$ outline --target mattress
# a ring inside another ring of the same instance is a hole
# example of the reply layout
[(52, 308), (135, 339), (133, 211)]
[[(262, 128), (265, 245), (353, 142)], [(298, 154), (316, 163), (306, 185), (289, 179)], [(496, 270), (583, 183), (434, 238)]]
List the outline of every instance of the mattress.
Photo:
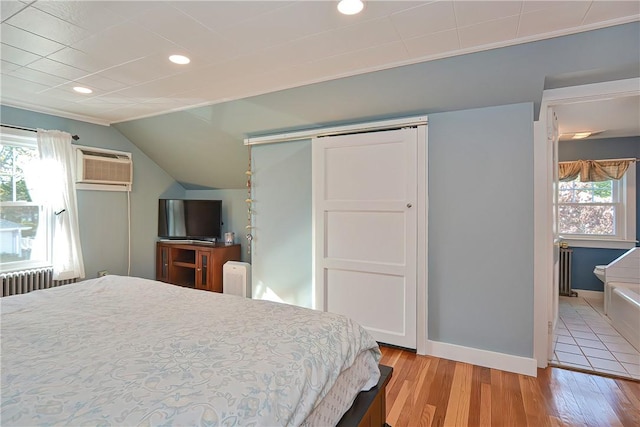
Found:
[(375, 341), (361, 326), (343, 316), (266, 301), (255, 301), (234, 296), (194, 290), (145, 279), (106, 276), (70, 285), (1, 299), (2, 323), (2, 404), (1, 413), (3, 425), (204, 425), (250, 425), (269, 426), (335, 424), (351, 404), (359, 391), (371, 388), (378, 381), (380, 352)]

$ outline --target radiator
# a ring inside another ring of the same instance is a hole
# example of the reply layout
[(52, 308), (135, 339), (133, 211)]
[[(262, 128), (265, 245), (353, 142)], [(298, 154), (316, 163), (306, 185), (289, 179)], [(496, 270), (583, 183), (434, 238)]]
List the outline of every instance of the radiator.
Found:
[(563, 296), (577, 296), (577, 293), (571, 289), (572, 283), (571, 266), (572, 268), (572, 249), (566, 248), (560, 248), (559, 253), (559, 294)]
[(51, 267), (44, 268), (25, 270), (0, 274), (0, 279), (2, 290), (1, 297), (27, 293), (36, 290), (51, 288), (71, 283), (75, 283), (77, 279), (59, 280), (53, 280), (53, 271)]

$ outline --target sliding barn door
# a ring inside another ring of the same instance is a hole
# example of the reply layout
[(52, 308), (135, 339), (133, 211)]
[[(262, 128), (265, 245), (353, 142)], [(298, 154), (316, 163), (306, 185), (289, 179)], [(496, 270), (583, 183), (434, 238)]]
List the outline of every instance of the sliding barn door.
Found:
[(313, 140), (313, 168), (316, 308), (349, 316), (367, 329), (377, 341), (409, 348), (416, 348), (416, 325), (417, 175), (417, 128), (406, 128), (397, 130), (318, 138)]

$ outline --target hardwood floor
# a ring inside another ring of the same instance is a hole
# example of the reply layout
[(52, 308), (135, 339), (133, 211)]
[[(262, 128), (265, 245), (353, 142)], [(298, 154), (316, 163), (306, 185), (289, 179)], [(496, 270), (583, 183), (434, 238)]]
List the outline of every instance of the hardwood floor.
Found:
[(394, 368), (392, 379), (387, 387), (387, 422), (391, 427), (442, 426), (507, 426), (511, 427), (576, 426), (640, 426), (640, 382), (609, 378), (556, 368), (539, 369), (537, 378), (426, 356), (419, 356), (410, 352), (388, 347), (381, 347), (383, 356), (381, 363)]

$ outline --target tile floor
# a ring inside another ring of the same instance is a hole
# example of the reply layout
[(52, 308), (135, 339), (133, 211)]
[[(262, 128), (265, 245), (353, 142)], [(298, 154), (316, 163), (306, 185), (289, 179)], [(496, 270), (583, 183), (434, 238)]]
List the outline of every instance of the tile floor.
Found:
[(640, 380), (640, 353), (623, 338), (610, 324), (608, 318), (603, 313), (603, 304), (602, 300), (580, 297), (565, 297), (561, 296), (559, 302), (559, 320), (556, 337), (554, 356), (551, 361), (551, 365), (563, 366), (598, 372)]

